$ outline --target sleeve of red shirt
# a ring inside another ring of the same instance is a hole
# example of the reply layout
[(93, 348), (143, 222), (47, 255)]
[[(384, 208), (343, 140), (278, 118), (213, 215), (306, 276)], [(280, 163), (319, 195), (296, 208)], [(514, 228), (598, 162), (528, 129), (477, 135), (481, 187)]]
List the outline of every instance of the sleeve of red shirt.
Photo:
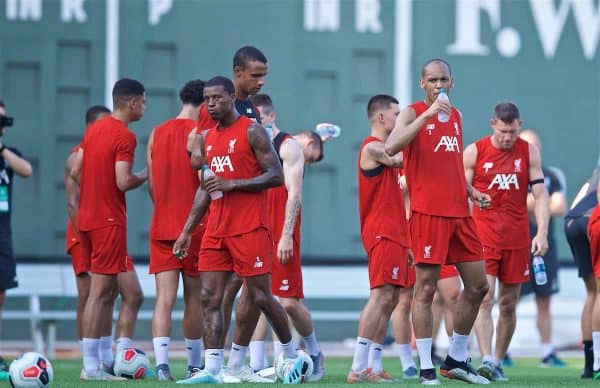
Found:
[(136, 140), (135, 135), (131, 132), (124, 132), (117, 138), (115, 150), (116, 150), (116, 161), (120, 161), (133, 162), (134, 158), (134, 154), (136, 145)]

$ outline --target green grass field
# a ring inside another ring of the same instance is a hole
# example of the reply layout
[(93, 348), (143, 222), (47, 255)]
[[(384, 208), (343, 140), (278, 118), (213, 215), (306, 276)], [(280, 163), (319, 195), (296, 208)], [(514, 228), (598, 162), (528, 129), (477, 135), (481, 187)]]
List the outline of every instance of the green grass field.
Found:
[[(569, 367), (563, 368), (539, 368), (539, 359), (521, 358), (514, 358), (515, 365), (505, 369), (506, 375), (510, 378), (510, 382), (492, 384), (504, 387), (567, 387), (576, 385), (580, 387), (591, 386), (599, 386), (599, 381), (583, 380), (579, 377), (582, 366), (582, 359), (567, 359)], [(62, 388), (89, 386), (160, 387), (174, 385), (170, 383), (160, 383), (152, 379), (122, 382), (80, 382), (79, 373), (81, 369), (81, 360), (58, 360), (53, 363), (55, 377), (53, 386)], [(346, 386), (345, 378), (351, 363), (351, 358), (332, 358), (326, 358), (326, 377), (320, 382), (311, 384), (326, 388), (334, 388)], [(394, 358), (385, 358), (384, 367), (394, 376), (400, 376), (399, 362)], [(176, 360), (171, 362), (171, 366), (174, 376), (181, 378), (185, 372), (185, 360)], [(443, 385), (451, 386), (464, 385), (465, 383), (440, 378)], [(409, 387), (419, 387), (419, 382), (400, 381), (401, 385)], [(0, 388), (9, 386), (8, 382), (0, 382)], [(473, 364), (478, 365), (478, 361)]]

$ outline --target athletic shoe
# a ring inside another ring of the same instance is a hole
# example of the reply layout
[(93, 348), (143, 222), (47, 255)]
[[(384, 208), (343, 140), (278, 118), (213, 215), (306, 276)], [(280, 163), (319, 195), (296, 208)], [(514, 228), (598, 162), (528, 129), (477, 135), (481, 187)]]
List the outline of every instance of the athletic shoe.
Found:
[(324, 357), (322, 352), (320, 351), (318, 355), (314, 356), (310, 356), (313, 362), (313, 373), (307, 379), (308, 382), (312, 382), (319, 381), (324, 377)]
[(347, 377), (347, 383), (352, 384), (357, 383), (361, 383), (366, 381), (366, 376), (365, 372), (355, 372), (351, 370), (348, 374)]
[(168, 364), (160, 364), (156, 366), (156, 377), (158, 381), (174, 381), (174, 379), (172, 375)]
[(222, 372), (224, 380), (234, 379), (238, 379), (242, 382), (259, 383), (275, 383), (277, 379), (271, 379), (263, 377), (257, 373), (253, 372), (252, 368), (248, 365), (243, 365), (239, 370), (233, 370), (228, 368), (224, 368)]
[(201, 367), (192, 366), (188, 365), (186, 373), (186, 378), (189, 378), (193, 375), (199, 372), (204, 369), (204, 365), (199, 366)]
[(282, 382), (285, 384), (298, 384), (302, 383), (302, 373), (303, 359), (299, 356), (294, 359), (288, 359), (284, 358), (282, 367), (282, 371), (283, 375)]
[(9, 368), (9, 364), (7, 363), (3, 357), (0, 357), (0, 371), (3, 371), (8, 372)]
[[(205, 369), (203, 369), (199, 372), (194, 374), (188, 378), (183, 380), (177, 380), (175, 384), (222, 384), (226, 381), (223, 380), (223, 374), (220, 370), (216, 375), (211, 373)], [(237, 382), (241, 382), (239, 379)]]
[(419, 378), (419, 374), (415, 366), (410, 366), (410, 367), (403, 371), (403, 379), (407, 379), (409, 380), (414, 379), (418, 379)]
[(504, 368), (505, 367), (512, 367), (514, 364), (512, 359), (509, 353), (506, 353), (504, 357), (502, 363)]
[(482, 376), (491, 381), (499, 381), (504, 382), (509, 380), (504, 374), (503, 370), (500, 366), (493, 362), (490, 361), (486, 361), (477, 369), (477, 373)]
[(103, 370), (98, 370), (95, 375), (94, 373), (93, 375), (89, 374), (84, 370), (83, 368), (80, 374), (80, 380), (87, 381), (97, 380), (110, 381), (123, 381), (127, 380), (126, 378), (122, 377), (115, 376), (108, 373)]
[(385, 380), (381, 373), (373, 373), (370, 368), (362, 372), (358, 372), (350, 371), (347, 376), (347, 383), (351, 384), (358, 383), (389, 383), (394, 382), (390, 375), (382, 371), (389, 378)]
[(590, 368), (584, 368), (582, 372), (581, 377), (582, 379), (586, 379), (593, 378), (594, 374), (593, 370)]
[(434, 368), (431, 368), (427, 369), (421, 369), (419, 373), (420, 379), (420, 383), (423, 385), (441, 385), (441, 383), (438, 379), (436, 373), (436, 369)]
[(395, 380), (387, 371), (383, 370), (377, 373), (373, 372), (371, 368), (367, 369), (368, 373), (369, 382), (384, 383), (391, 383), (395, 382)]
[(441, 375), (447, 378), (461, 380), (469, 383), (478, 384), (488, 384), (491, 382), (486, 378), (477, 374), (477, 372), (470, 364), (469, 358), (465, 361), (461, 362), (455, 360), (451, 357), (447, 356), (443, 364), (441, 365), (440, 370)]
[(102, 370), (107, 373), (114, 376), (115, 375), (114, 368), (114, 362), (113, 364), (109, 366), (101, 362), (100, 365), (101, 370)]
[(540, 367), (565, 367), (566, 363), (557, 356), (555, 352), (554, 352), (542, 359)]
[(600, 370), (596, 370), (594, 371), (593, 372), (593, 380), (600, 380)]

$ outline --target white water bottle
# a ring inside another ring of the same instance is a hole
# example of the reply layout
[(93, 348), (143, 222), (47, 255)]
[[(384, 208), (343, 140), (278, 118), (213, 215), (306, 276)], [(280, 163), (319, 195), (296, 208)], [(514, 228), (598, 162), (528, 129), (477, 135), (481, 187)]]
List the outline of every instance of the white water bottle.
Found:
[[(203, 172), (203, 179), (204, 179), (215, 176), (214, 172), (211, 170), (207, 164), (204, 164), (202, 168)], [(220, 191), (216, 191), (209, 194), (212, 200), (216, 200), (222, 198), (223, 196), (223, 192), (219, 190)]]
[(535, 281), (537, 285), (543, 285), (547, 283), (547, 274), (545, 265), (543, 257), (539, 256), (534, 256), (532, 264), (533, 266), (533, 270)]
[(316, 126), (314, 131), (321, 137), (322, 141), (326, 141), (332, 138), (336, 138), (340, 136), (341, 131), (340, 127), (334, 124), (326, 123), (320, 123), (316, 125)]
[[(444, 123), (449, 121), (449, 114), (443, 111), (439, 111), (441, 112), (438, 112), (438, 121)], [(444, 101), (449, 103), (449, 98), (444, 88), (442, 88), (439, 93), (437, 99), (441, 101)]]

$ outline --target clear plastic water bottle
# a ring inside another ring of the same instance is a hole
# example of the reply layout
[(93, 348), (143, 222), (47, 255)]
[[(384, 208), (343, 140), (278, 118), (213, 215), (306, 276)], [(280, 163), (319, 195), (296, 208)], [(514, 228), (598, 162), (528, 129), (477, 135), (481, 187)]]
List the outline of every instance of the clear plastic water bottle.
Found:
[(335, 124), (327, 123), (320, 123), (316, 125), (316, 126), (314, 131), (321, 137), (322, 141), (326, 141), (332, 138), (336, 138), (340, 136), (341, 132), (341, 128)]
[[(438, 121), (444, 123), (449, 121), (449, 114), (443, 111), (439, 111), (441, 112), (438, 112)], [(437, 99), (441, 101), (444, 101), (449, 103), (449, 98), (444, 88), (442, 88), (439, 93)]]
[[(203, 172), (203, 177), (204, 179), (215, 176), (214, 172), (211, 170), (207, 164), (204, 164), (202, 168)], [(223, 196), (223, 192), (219, 190), (220, 191), (216, 191), (209, 194), (212, 200), (216, 200), (222, 198)]]
[(545, 265), (543, 257), (539, 256), (533, 256), (533, 270), (535, 281), (537, 285), (543, 285), (547, 283), (547, 274)]

